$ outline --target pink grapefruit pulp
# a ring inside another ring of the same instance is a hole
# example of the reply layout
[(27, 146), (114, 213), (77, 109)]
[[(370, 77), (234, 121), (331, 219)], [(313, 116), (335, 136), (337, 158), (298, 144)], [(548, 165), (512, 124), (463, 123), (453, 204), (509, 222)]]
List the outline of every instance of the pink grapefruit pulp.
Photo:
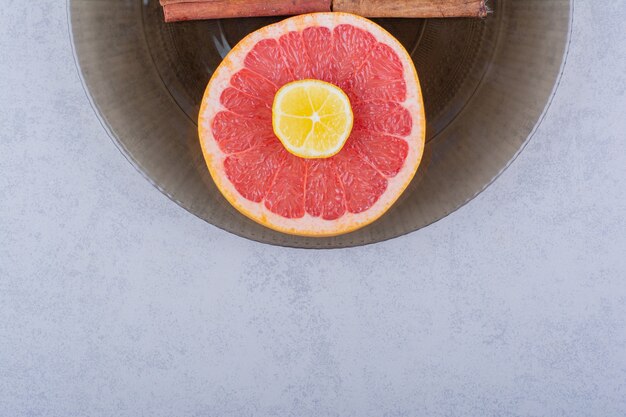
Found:
[[(244, 215), (274, 230), (304, 236), (330, 236), (350, 232), (373, 222), (388, 210), (409, 184), (419, 165), (424, 147), (425, 123), (420, 85), (412, 60), (401, 44), (381, 27), (364, 18), (344, 13), (319, 13), (293, 17), (261, 29), (247, 36), (228, 55), (214, 73), (205, 92), (199, 116), (199, 135), (206, 162), (213, 179), (226, 199)], [(272, 105), (276, 92), (287, 83), (304, 79), (317, 79), (336, 85), (349, 96), (354, 116), (353, 129), (342, 150), (332, 157), (320, 159), (304, 159), (289, 153), (274, 134), (272, 127)]]

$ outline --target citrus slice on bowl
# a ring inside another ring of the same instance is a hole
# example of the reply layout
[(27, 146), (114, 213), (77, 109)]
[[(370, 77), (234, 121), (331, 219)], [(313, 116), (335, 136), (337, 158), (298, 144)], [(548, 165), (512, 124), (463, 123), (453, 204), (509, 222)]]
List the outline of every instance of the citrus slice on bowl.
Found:
[(318, 13), (293, 17), (261, 29), (247, 36), (228, 54), (213, 75), (204, 94), (199, 116), (199, 136), (205, 159), (213, 179), (225, 198), (244, 215), (274, 230), (302, 236), (332, 236), (356, 230), (376, 220), (389, 209), (410, 183), (420, 163), (424, 147), (425, 129), (424, 109), (418, 77), (409, 54), (393, 36), (368, 19), (345, 13)]
[(353, 115), (349, 99), (345, 93), (337, 86), (323, 81), (315, 80), (303, 80), (291, 82), (280, 88), (275, 97), (273, 105), (273, 127), (276, 135), (287, 150), (297, 156), (304, 158), (328, 158), (338, 153), (342, 148), (351, 133), (353, 122)]

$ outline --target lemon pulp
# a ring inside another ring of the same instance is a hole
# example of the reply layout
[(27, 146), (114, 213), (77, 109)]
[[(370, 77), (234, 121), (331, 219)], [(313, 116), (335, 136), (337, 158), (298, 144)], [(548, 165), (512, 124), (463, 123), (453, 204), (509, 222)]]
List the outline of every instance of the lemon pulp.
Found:
[(272, 120), (274, 132), (288, 151), (302, 158), (326, 158), (337, 154), (343, 147), (351, 132), (353, 124), (353, 115), (349, 98), (340, 88), (332, 84), (318, 80), (299, 80), (284, 85), (275, 95), (272, 111)]

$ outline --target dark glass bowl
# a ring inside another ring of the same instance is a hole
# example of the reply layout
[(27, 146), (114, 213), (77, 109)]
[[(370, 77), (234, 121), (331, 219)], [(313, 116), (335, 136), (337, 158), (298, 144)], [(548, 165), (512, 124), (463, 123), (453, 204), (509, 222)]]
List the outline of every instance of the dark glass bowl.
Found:
[(494, 12), (485, 19), (380, 19), (376, 20), (401, 41), (414, 59), (422, 85), (427, 115), (427, 143), (424, 159), (415, 179), (392, 209), (374, 224), (352, 233), (332, 238), (308, 238), (285, 235), (260, 226), (237, 212), (220, 194), (209, 175), (198, 143), (196, 120), (203, 92), (213, 71), (228, 51), (245, 35), (280, 18), (256, 18), (204, 21), (164, 24), (158, 0), (67, 0), (75, 54), (84, 84), (94, 108), (116, 144), (133, 165), (165, 194), (190, 212), (218, 227), (246, 238), (278, 245), (312, 248), (329, 248), (361, 245), (385, 240), (417, 230), (449, 214), (473, 198), (494, 180), (520, 152), (542, 118), (558, 84), (569, 41), (572, 14), (570, 0), (503, 0), (490, 2)]

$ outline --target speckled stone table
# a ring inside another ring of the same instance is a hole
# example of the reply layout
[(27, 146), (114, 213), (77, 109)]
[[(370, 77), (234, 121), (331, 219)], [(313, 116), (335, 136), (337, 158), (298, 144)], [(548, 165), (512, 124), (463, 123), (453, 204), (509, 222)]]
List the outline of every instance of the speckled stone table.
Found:
[(71, 52), (64, 0), (16, 1), (4, 0), (0, 28), (0, 416), (234, 416), (574, 416), (623, 417), (626, 411), (626, 1), (595, 2), (576, 0), (572, 43), (562, 82), (547, 116), (525, 151), (497, 181), (467, 206), (428, 228), (390, 242), (349, 250), (307, 251), (266, 246), (235, 237), (194, 218), (151, 186), (121, 155), (101, 127), (84, 94)]

